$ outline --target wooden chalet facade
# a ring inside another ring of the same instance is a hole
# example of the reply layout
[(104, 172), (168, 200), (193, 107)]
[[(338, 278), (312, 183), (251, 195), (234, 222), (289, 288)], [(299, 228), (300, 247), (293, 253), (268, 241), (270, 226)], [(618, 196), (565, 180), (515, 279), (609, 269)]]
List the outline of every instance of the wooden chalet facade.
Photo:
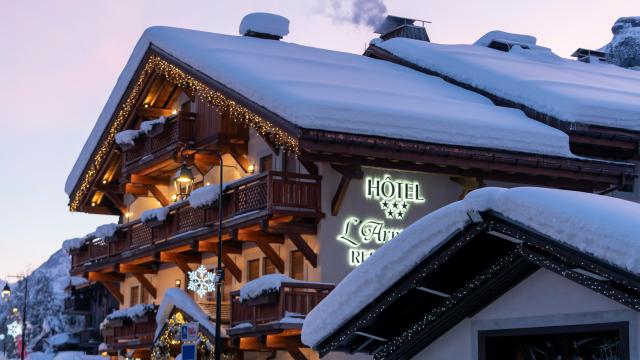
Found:
[[(120, 92), (115, 90), (103, 114), (103, 127), (94, 130), (68, 189), (71, 211), (118, 216), (117, 229), (111, 233), (92, 233), (71, 249), (73, 273), (106, 290), (122, 310), (140, 304), (162, 305), (165, 292), (176, 287), (187, 291), (188, 274), (201, 264), (211, 268), (219, 254), (225, 269), (222, 319), (215, 319), (214, 303), (210, 294), (202, 298), (188, 292), (212, 322), (220, 321), (226, 330), (224, 353), (239, 358), (317, 358), (317, 353), (300, 343), (301, 321), (284, 321), (291, 313), (303, 318), (346, 275), (385, 242), (422, 215), (459, 199), (471, 190), (489, 183), (527, 184), (595, 192), (632, 185), (635, 180), (634, 165), (625, 163), (420, 141), (319, 128), (305, 128), (259, 101), (260, 95), (244, 93), (224, 81), (159, 44), (163, 33), (159, 31), (132, 56)], [(183, 309), (159, 324), (153, 311), (140, 318), (111, 321), (103, 326), (101, 352), (138, 358), (177, 356), (176, 346), (162, 347), (167, 353), (153, 355), (152, 349), (160, 340), (157, 329), (165, 329), (176, 317), (197, 318)], [(175, 174), (184, 164), (194, 173), (193, 189), (216, 187), (221, 181), (227, 184), (221, 197), (224, 210), (219, 215), (216, 203), (194, 206), (187, 197), (181, 200), (173, 187)], [(241, 288), (249, 282), (274, 273), (285, 274), (295, 281), (281, 283), (275, 293), (263, 294), (244, 302), (240, 298)], [(403, 191), (395, 195), (393, 204), (385, 202), (385, 183)], [(223, 254), (217, 253), (217, 223), (222, 216)], [(139, 131), (133, 142), (115, 142), (124, 131)], [(217, 154), (221, 154), (224, 176), (218, 179), (220, 162)], [(87, 305), (78, 303), (69, 305), (81, 312)], [(149, 216), (152, 209), (163, 209), (162, 215)], [(249, 40), (274, 43), (278, 40), (259, 38)], [(414, 72), (419, 79), (426, 75)]]

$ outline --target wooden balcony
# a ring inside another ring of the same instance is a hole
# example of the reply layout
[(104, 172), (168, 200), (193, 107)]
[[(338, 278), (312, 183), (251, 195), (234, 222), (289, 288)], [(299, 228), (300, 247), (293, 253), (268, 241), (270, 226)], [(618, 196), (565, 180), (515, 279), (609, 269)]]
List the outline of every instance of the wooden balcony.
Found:
[(83, 293), (78, 293), (70, 296), (64, 299), (64, 312), (70, 314), (88, 314), (91, 309), (91, 300), (89, 294)]
[[(240, 291), (231, 292), (231, 327), (227, 332), (230, 337), (240, 337), (257, 336), (267, 334), (272, 334), (286, 330), (302, 328), (302, 324), (285, 320), (287, 315), (294, 314), (305, 316), (321, 301), (327, 296), (335, 286), (331, 284), (311, 283), (282, 283), (281, 287), (279, 292), (261, 296), (242, 303), (240, 299)], [(243, 325), (235, 328), (234, 327), (243, 323)]]
[(157, 125), (153, 132), (136, 140), (135, 145), (124, 149), (124, 162), (123, 171), (127, 172), (132, 169), (147, 165), (151, 160), (160, 159), (164, 156), (169, 155), (176, 151), (181, 145), (195, 142), (195, 128), (196, 114), (187, 112), (181, 112), (171, 117), (162, 125)]
[[(187, 201), (171, 205), (169, 215), (165, 221), (157, 224), (147, 224), (137, 220), (122, 226), (111, 239), (94, 239), (84, 246), (72, 252), (72, 273), (77, 274), (98, 269), (110, 264), (117, 264), (161, 251), (173, 249), (199, 239), (212, 236), (217, 225), (218, 217), (217, 206), (206, 208), (192, 208)], [(321, 210), (320, 177), (308, 175), (274, 172), (269, 172), (248, 177), (238, 181), (227, 187), (223, 197), (223, 230), (231, 230), (257, 225), (266, 220), (287, 217), (318, 219), (322, 216)]]
[(150, 348), (152, 344), (156, 328), (155, 311), (140, 318), (134, 319), (115, 319), (108, 322), (101, 330), (103, 341), (107, 346), (108, 351), (117, 351), (123, 349)]

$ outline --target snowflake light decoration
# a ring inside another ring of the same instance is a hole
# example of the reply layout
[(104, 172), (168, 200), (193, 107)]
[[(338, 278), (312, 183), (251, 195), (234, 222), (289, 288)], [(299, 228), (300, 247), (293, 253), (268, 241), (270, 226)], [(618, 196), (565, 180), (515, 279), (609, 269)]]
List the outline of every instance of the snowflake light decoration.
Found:
[(189, 277), (188, 290), (194, 291), (198, 294), (200, 298), (203, 298), (205, 294), (216, 291), (215, 289), (217, 278), (215, 273), (207, 271), (207, 269), (201, 264), (196, 270), (188, 273)]
[(22, 331), (21, 326), (17, 321), (15, 321), (8, 325), (8, 334), (14, 338), (15, 338), (20, 335), (21, 335)]

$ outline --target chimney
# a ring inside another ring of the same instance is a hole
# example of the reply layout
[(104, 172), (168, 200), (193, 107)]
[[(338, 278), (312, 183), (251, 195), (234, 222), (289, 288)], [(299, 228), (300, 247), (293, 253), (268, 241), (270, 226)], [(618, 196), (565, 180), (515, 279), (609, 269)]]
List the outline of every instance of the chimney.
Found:
[(273, 40), (279, 40), (289, 33), (289, 20), (282, 16), (269, 13), (252, 13), (247, 15), (242, 19), (239, 30), (239, 33), (244, 36)]
[[(387, 15), (384, 21), (377, 26), (374, 31), (375, 33), (380, 34), (380, 39), (387, 40), (399, 37), (412, 39), (429, 42), (430, 41), (424, 24), (431, 22), (422, 20), (400, 17), (391, 15)], [(416, 25), (415, 22), (420, 22), (422, 25)]]

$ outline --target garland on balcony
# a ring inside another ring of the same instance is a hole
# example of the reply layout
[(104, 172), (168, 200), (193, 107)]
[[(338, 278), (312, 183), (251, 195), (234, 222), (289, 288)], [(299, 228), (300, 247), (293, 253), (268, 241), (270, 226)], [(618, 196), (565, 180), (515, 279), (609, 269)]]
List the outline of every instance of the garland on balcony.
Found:
[(145, 81), (154, 71), (164, 76), (170, 81), (203, 100), (209, 105), (214, 107), (220, 113), (228, 110), (232, 120), (236, 123), (251, 127), (263, 137), (268, 138), (277, 146), (293, 153), (298, 153), (298, 140), (286, 132), (217, 91), (212, 89), (202, 82), (189, 75), (176, 66), (156, 55), (150, 56), (131, 90), (130, 94), (117, 113), (108, 130), (105, 139), (94, 153), (93, 158), (83, 176), (77, 189), (73, 194), (69, 205), (71, 211), (76, 211), (80, 207), (81, 201), (89, 191), (93, 182), (114, 144), (115, 136), (122, 128), (126, 120), (133, 110), (144, 87)]
[[(181, 334), (181, 326), (187, 322), (181, 312), (175, 312), (166, 322), (165, 328), (154, 344), (152, 349), (151, 356), (151, 360), (165, 360), (169, 359), (171, 345), (177, 345), (181, 344), (180, 336)], [(199, 330), (198, 335), (197, 347), (199, 352), (199, 359), (208, 360), (214, 360), (214, 351), (215, 345)], [(222, 359), (233, 359), (233, 354), (227, 353), (222, 353)], [(160, 323), (158, 326), (162, 326)]]

